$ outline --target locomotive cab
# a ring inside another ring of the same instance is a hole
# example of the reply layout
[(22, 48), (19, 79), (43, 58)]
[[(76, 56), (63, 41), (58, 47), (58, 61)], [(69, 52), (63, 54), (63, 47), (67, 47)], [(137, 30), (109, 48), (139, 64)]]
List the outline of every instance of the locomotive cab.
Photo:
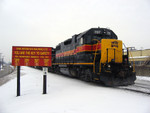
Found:
[(89, 30), (82, 33), (78, 36), (78, 39), (80, 44), (95, 44), (98, 42), (95, 40), (99, 40), (101, 43), (101, 39), (118, 39), (116, 34), (111, 30), (103, 28), (93, 28)]

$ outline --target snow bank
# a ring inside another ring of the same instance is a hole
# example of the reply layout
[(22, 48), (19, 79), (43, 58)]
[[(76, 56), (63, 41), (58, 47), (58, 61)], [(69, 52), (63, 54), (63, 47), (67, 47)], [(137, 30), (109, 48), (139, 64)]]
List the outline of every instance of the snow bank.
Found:
[(150, 77), (140, 76), (136, 76), (137, 78), (137, 80), (142, 80), (149, 81), (150, 83)]
[(50, 73), (48, 73), (48, 94), (44, 95), (42, 95), (42, 71), (37, 70), (27, 67), (23, 67), (21, 71), (21, 72), (24, 76), (21, 77), (21, 95), (20, 97), (16, 97), (16, 79), (14, 79), (0, 87), (0, 113), (150, 113), (150, 96), (131, 92), (118, 89), (100, 86), (100, 85), (92, 83), (87, 83), (79, 80)]

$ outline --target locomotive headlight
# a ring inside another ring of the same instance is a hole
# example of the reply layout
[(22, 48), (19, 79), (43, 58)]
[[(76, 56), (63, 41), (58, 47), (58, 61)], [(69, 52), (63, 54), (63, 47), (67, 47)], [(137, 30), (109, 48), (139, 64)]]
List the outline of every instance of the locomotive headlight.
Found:
[(106, 69), (108, 71), (112, 70), (111, 69), (111, 65), (109, 64), (107, 64)]
[(110, 68), (111, 67), (108, 63), (108, 68)]
[(130, 65), (129, 68), (132, 68), (132, 65)]

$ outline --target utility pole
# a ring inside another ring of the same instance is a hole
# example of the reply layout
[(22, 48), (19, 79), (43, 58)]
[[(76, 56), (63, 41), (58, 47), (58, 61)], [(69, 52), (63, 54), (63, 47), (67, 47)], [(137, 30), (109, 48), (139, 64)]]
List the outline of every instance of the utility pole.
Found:
[(4, 55), (2, 58), (2, 65), (1, 63), (3, 69), (4, 63)]
[(141, 57), (143, 54), (142, 53), (143, 47), (141, 47)]
[(1, 57), (2, 53), (0, 53), (0, 71), (1, 69)]

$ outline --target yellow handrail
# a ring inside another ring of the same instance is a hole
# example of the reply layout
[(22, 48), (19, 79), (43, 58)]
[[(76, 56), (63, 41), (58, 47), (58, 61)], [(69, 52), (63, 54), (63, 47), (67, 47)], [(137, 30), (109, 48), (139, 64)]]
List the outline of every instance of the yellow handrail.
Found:
[(93, 65), (93, 73), (95, 73), (95, 63), (97, 50), (97, 47), (99, 43), (99, 40), (97, 39), (92, 39), (97, 41), (95, 54), (94, 56)]

